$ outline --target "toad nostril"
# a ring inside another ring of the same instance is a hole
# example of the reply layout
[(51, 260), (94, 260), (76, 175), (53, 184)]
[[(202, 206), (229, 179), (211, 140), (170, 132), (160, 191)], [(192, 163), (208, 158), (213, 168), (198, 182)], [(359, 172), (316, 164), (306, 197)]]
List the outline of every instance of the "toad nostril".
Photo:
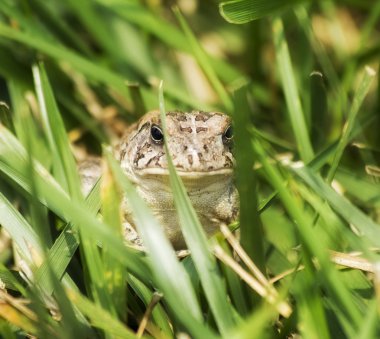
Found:
[(188, 161), (190, 165), (193, 165), (193, 157), (190, 153), (188, 156)]

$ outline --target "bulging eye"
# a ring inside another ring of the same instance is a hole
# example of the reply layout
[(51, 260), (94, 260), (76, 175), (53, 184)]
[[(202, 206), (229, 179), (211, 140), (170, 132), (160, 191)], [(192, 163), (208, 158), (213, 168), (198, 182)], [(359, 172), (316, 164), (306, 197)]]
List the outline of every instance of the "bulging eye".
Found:
[(153, 124), (150, 130), (151, 138), (155, 144), (160, 144), (163, 142), (164, 138), (163, 132), (162, 132), (161, 128), (157, 125)]
[(229, 125), (226, 129), (223, 134), (223, 141), (226, 145), (227, 144), (231, 142), (232, 142), (233, 138), (233, 129), (232, 125)]

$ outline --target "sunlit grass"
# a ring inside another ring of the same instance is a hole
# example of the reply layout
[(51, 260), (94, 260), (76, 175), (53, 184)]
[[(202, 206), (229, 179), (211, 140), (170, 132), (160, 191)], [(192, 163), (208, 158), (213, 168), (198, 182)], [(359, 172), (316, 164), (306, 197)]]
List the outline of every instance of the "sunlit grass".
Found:
[[(0, 157), (0, 336), (13, 339), (28, 334), (41, 338), (104, 337), (136, 338), (140, 336), (170, 338), (186, 333), (195, 338), (237, 338), (290, 337), (298, 334), (306, 338), (379, 337), (379, 277), (376, 268), (380, 243), (379, 134), (378, 74), (380, 6), (368, 1), (295, 1), (292, 8), (279, 1), (270, 2), (256, 1), (224, 2), (219, 11), (217, 2), (188, 1), (196, 7), (179, 2), (173, 10), (158, 2), (88, 0), (67, 2), (32, 0), (27, 3), (5, 0), (0, 7), (0, 102)], [(170, 182), (182, 230), (191, 255), (179, 259), (156, 219), (113, 159), (110, 144), (146, 110), (159, 108), (166, 110), (210, 109), (227, 112), (234, 122), (237, 185), (241, 200), (240, 221), (230, 227), (240, 231), (240, 246), (224, 225), (223, 231), (208, 241), (170, 160)], [(103, 176), (86, 198), (82, 196), (76, 162), (90, 155), (103, 156)], [(122, 194), (126, 195), (146, 251), (139, 251), (122, 240)], [(223, 20), (221, 14), (231, 22), (253, 22), (236, 26)], [(342, 252), (346, 265), (336, 265)]]

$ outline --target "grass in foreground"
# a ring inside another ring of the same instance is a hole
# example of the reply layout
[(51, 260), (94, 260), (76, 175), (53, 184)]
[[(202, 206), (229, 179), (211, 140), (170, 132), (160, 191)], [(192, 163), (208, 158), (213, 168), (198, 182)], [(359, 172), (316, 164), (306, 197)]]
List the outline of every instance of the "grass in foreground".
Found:
[[(0, 105), (0, 213), (1, 239), (0, 334), (9, 339), (29, 334), (39, 337), (174, 337), (184, 332), (195, 338), (230, 337), (242, 338), (283, 337), (298, 334), (304, 337), (379, 337), (377, 289), (380, 281), (375, 269), (380, 245), (378, 167), (378, 75), (368, 65), (376, 68), (379, 57), (379, 34), (377, 30), (380, 6), (369, 1), (309, 2), (284, 10), (263, 9), (253, 15), (259, 20), (238, 27), (222, 20), (215, 2), (194, 2), (199, 8), (180, 7), (173, 12), (162, 5), (135, 1), (68, 1), (64, 4), (34, 0), (24, 4), (8, 0), (0, 8), (0, 70), (4, 87), (2, 98), (11, 108)], [(172, 170), (171, 182), (181, 223), (191, 255), (179, 261), (152, 215), (123, 175), (104, 144), (114, 141), (124, 126), (148, 110), (164, 104), (163, 95), (158, 96), (158, 79), (164, 79), (165, 109), (219, 109), (231, 114), (235, 123), (236, 179), (241, 199), (241, 216), (239, 224), (229, 227), (240, 227), (240, 244), (225, 226), (219, 235), (207, 242), (178, 179)], [(87, 198), (82, 197), (74, 158), (79, 158), (88, 152), (103, 154), (106, 172)], [(138, 252), (122, 243), (119, 212), (120, 188), (129, 199), (148, 253)], [(238, 8), (222, 6), (233, 19), (253, 18), (243, 0)], [(220, 56), (205, 51), (212, 47)], [(350, 252), (360, 252), (360, 257), (350, 256)], [(321, 27), (329, 27), (329, 32), (322, 32)]]

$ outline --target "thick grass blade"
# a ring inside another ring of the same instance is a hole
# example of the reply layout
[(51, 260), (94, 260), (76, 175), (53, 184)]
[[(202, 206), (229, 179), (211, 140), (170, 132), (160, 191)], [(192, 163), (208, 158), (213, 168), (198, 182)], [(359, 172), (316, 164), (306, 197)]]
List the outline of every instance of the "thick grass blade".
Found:
[(235, 92), (234, 99), (234, 105), (235, 107), (233, 116), (234, 126), (234, 153), (237, 164), (236, 172), (237, 184), (240, 200), (240, 230), (241, 234), (240, 241), (244, 249), (259, 269), (263, 272), (265, 271), (265, 262), (262, 224), (257, 211), (257, 176), (253, 169), (256, 157), (251, 142), (246, 142), (252, 137), (248, 130), (251, 126), (247, 98), (247, 89), (243, 87)]
[[(115, 309), (121, 320), (126, 321), (127, 314), (126, 305), (126, 271), (122, 264), (115, 260), (109, 252), (107, 244), (104, 244), (102, 248), (102, 253), (104, 282), (105, 288), (110, 296), (112, 305), (114, 305)], [(122, 226), (121, 193), (116, 184), (115, 179), (110, 169), (107, 165), (104, 165), (101, 181), (102, 214), (104, 222), (111, 226), (112, 230), (122, 238), (123, 238), (124, 234)]]
[(297, 143), (297, 147), (301, 158), (305, 163), (313, 159), (313, 151), (309, 137), (305, 116), (302, 108), (294, 72), (292, 66), (282, 21), (278, 16), (273, 21), (272, 26), (273, 32), (273, 36), (275, 47), (277, 64), (283, 89), (285, 96), (289, 115), (294, 135)]
[(59, 112), (43, 63), (36, 66), (33, 67), (33, 72), (35, 84), (40, 106), (42, 119), (45, 131), (53, 157), (53, 171), (55, 170), (58, 182), (60, 182), (62, 187), (65, 187), (72, 197), (76, 200), (81, 198), (79, 178), (77, 174), (76, 165), (70, 147), (70, 145), (64, 125), (63, 121)]
[[(187, 245), (191, 252), (195, 266), (198, 272), (202, 286), (219, 329), (222, 334), (226, 334), (234, 325), (231, 306), (228, 302), (226, 296), (226, 290), (218, 269), (215, 258), (211, 253), (207, 243), (207, 238), (199, 221), (195, 211), (186, 192), (186, 190), (175, 169), (171, 159), (167, 144), (167, 139), (168, 135), (164, 131), (165, 149), (168, 162), (170, 177), (170, 182), (179, 219), (180, 226)], [(166, 132), (165, 112), (162, 83), (161, 81), (159, 96), (161, 118), (163, 129)]]

